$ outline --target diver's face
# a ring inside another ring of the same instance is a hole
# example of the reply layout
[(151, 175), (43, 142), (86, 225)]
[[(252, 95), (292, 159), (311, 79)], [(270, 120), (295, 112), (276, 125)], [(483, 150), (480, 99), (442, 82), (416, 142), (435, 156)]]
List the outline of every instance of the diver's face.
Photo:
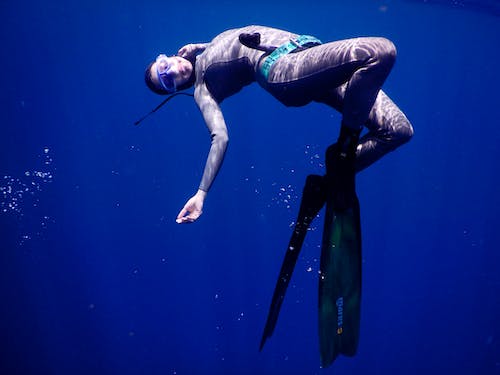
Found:
[(191, 75), (193, 68), (189, 61), (179, 56), (173, 56), (167, 57), (166, 55), (160, 54), (151, 68), (151, 74), (153, 82), (158, 85), (158, 87), (162, 88), (170, 92), (175, 92), (177, 87), (185, 83)]

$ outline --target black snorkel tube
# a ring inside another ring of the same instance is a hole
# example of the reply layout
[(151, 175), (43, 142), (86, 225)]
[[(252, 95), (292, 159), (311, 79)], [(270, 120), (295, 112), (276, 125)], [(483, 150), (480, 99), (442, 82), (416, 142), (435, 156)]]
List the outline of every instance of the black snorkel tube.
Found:
[(173, 94), (172, 94), (165, 99), (156, 107), (148, 113), (142, 117), (138, 120), (134, 122), (134, 125), (138, 125), (145, 119), (152, 114), (158, 110), (175, 96), (182, 95), (194, 97), (194, 95), (192, 94), (182, 92), (178, 92)]

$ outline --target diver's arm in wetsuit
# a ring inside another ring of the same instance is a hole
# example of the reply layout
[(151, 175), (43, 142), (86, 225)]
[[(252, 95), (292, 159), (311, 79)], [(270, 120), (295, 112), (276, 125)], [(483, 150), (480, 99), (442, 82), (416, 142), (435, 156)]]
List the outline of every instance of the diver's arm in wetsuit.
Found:
[(178, 215), (176, 223), (187, 223), (194, 222), (202, 213), (204, 199), (218, 172), (222, 163), (227, 146), (228, 140), (228, 134), (227, 129), (222, 112), (218, 104), (211, 95), (204, 82), (196, 86), (194, 94), (195, 100), (202, 114), (211, 136), (211, 146), (200, 185), (196, 194), (190, 198)]

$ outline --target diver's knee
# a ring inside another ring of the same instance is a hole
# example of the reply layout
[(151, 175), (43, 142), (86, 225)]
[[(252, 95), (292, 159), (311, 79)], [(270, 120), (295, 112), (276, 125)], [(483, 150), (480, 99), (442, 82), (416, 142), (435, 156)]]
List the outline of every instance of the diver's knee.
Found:
[(406, 143), (410, 141), (414, 134), (414, 131), (412, 126), (410, 122), (406, 119), (405, 118), (404, 124), (398, 127), (396, 138), (397, 140), (398, 146)]
[(404, 117), (395, 122), (392, 126), (387, 128), (376, 131), (371, 133), (375, 138), (389, 150), (394, 150), (404, 144), (408, 142), (413, 136), (413, 128), (409, 121)]
[(381, 63), (389, 68), (393, 66), (396, 60), (397, 52), (396, 47), (392, 41), (386, 38), (380, 37), (376, 40), (377, 48), (377, 60)]

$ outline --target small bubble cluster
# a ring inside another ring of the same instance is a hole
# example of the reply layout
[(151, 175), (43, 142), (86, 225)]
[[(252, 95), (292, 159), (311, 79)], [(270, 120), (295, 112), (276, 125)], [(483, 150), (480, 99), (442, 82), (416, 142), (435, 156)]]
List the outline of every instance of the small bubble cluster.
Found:
[[(275, 191), (273, 194), (273, 198), (271, 198), (271, 203), (268, 204), (268, 207), (275, 206), (282, 207), (290, 209), (293, 202), (297, 200), (297, 195), (295, 192), (295, 188), (290, 185), (279, 184), (278, 182), (271, 182), (271, 188)], [(244, 181), (247, 183), (251, 183), (251, 188), (256, 195), (259, 195), (264, 192), (268, 192), (268, 187), (265, 183), (260, 177), (248, 177), (244, 177)], [(255, 166), (251, 165), (250, 168), (252, 171), (251, 175), (255, 173)], [(294, 169), (291, 169), (285, 172), (296, 173)]]
[(319, 271), (319, 263), (317, 258), (313, 258), (311, 259), (305, 259), (304, 265), (305, 267), (305, 272), (313, 274), (314, 273), (313, 271), (317, 270), (318, 273)]
[[(281, 181), (277, 180), (271, 181), (270, 185), (264, 180), (256, 175), (256, 168), (253, 164), (249, 166), (250, 170), (248, 174), (243, 179), (257, 196), (264, 193), (266, 197), (270, 191), (271, 197), (271, 201), (267, 203), (267, 208), (273, 208), (286, 209), (291, 215), (297, 210), (300, 204), (302, 189), (284, 181), (296, 180), (295, 174), (300, 170), (300, 173), (305, 175), (312, 174), (323, 175), (325, 172), (325, 164), (322, 156), (324, 153), (320, 145), (305, 145), (304, 154), (306, 158), (305, 163), (301, 162), (299, 168), (290, 168), (292, 167), (281, 168)], [(317, 228), (314, 224), (307, 229), (314, 232)], [(292, 229), (295, 223), (291, 217), (289, 225)]]
[[(44, 147), (42, 154), (38, 156), (41, 160), (37, 169), (29, 170), (20, 173), (18, 177), (7, 175), (0, 177), (0, 214), (9, 215), (13, 215), (20, 220), (18, 224), (20, 233), (17, 241), (18, 246), (23, 246), (35, 237), (41, 236), (51, 223), (56, 222), (53, 218), (47, 215), (41, 215), (35, 210), (30, 210), (30, 208), (38, 208), (40, 201), (40, 193), (46, 185), (53, 181), (52, 164), (53, 160), (48, 147)], [(37, 224), (33, 228), (33, 218)]]
[(308, 160), (308, 164), (309, 164), (314, 167), (313, 173), (320, 174), (324, 174), (324, 169), (325, 165), (324, 161), (322, 157), (323, 151), (321, 150), (319, 145), (307, 145), (306, 144), (304, 153), (306, 157)]
[(272, 199), (273, 204), (284, 208), (289, 209), (293, 206), (297, 206), (295, 204), (299, 198), (298, 194), (296, 192), (294, 187), (290, 184), (286, 185), (281, 185), (280, 187), (277, 183), (273, 183), (273, 187), (278, 187), (274, 197)]
[(237, 317), (237, 321), (241, 321), (242, 320), (244, 316), (244, 312), (241, 312)]
[(53, 174), (49, 167), (52, 163), (52, 159), (49, 147), (43, 149), (42, 161), (45, 170), (30, 170), (26, 171), (19, 177), (5, 175), (0, 181), (0, 212), (5, 213), (11, 212), (21, 215), (23, 214), (23, 209), (28, 203), (34, 207), (38, 206), (39, 200), (37, 193), (41, 191), (44, 185), (53, 181)]

